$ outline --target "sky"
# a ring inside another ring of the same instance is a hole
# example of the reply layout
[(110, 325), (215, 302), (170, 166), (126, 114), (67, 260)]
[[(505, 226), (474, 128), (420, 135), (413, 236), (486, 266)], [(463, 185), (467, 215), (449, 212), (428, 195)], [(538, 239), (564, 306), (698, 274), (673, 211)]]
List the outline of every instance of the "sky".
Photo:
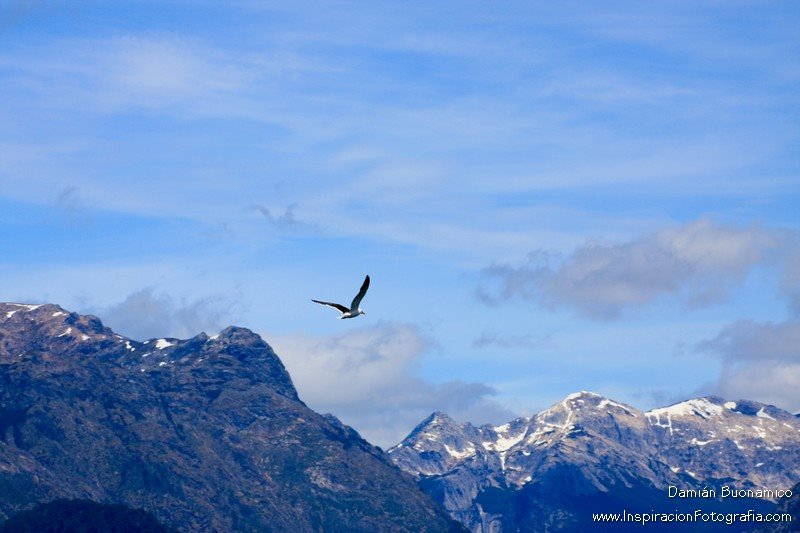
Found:
[[(704, 395), (756, 400), (800, 412), (800, 3), (755, 1), (583, 2), (339, 2), (9, 0), (0, 3), (0, 301), (60, 304), (69, 310), (98, 315), (113, 329), (132, 338), (188, 337), (234, 324), (255, 330), (277, 351), (309, 407), (334, 414), (382, 447), (395, 444), (432, 411), (441, 410), (462, 421), (498, 423), (537, 412), (575, 391), (588, 390), (646, 409)], [(311, 298), (349, 303), (367, 273), (373, 279), (359, 319), (337, 320), (334, 310), (313, 304)]]

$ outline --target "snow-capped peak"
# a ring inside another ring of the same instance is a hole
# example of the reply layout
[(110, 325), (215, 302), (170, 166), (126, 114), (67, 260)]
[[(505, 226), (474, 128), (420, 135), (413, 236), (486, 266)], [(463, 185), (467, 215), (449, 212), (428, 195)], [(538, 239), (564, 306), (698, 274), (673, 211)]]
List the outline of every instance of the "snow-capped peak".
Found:
[[(758, 487), (792, 486), (797, 478), (796, 458), (800, 444), (800, 421), (793, 415), (776, 407), (745, 400), (729, 402), (717, 397), (696, 398), (646, 412), (587, 391), (572, 394), (531, 418), (519, 418), (504, 424), (475, 427), (468, 424), (429, 424), (389, 451), (391, 458), (402, 470), (421, 478), (443, 496), (448, 509), (457, 509), (466, 516), (483, 516), (484, 510), (480, 494), (503, 486), (511, 490), (531, 484), (548, 491), (555, 471), (582, 472), (586, 482), (604, 493), (613, 485), (626, 485), (636, 478), (648, 486), (663, 487), (671, 486), (694, 487), (698, 484), (726, 478), (733, 486)], [(436, 412), (426, 422), (447, 417)]]
[[(645, 415), (658, 417), (663, 416), (677, 417), (696, 416), (707, 418), (723, 414), (723, 407), (707, 398), (699, 398), (689, 400), (665, 407), (651, 410)], [(731, 409), (735, 408), (735, 403), (733, 407), (725, 407)]]
[(596, 393), (589, 391), (580, 391), (573, 393), (569, 394), (564, 400), (564, 402), (575, 400), (584, 400), (588, 398), (602, 398), (602, 396)]
[(175, 345), (175, 343), (167, 340), (163, 338), (156, 340), (156, 344), (155, 346), (157, 350), (161, 350)]
[(10, 318), (18, 312), (28, 312), (33, 311), (42, 306), (39, 304), (31, 304), (9, 303), (2, 303), (1, 305), (6, 308), (2, 314), (5, 318)]

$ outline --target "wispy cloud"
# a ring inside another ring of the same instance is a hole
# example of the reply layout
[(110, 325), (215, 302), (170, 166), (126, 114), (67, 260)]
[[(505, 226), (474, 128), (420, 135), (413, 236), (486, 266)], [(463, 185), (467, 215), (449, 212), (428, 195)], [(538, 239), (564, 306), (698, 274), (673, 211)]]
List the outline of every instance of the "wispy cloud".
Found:
[(512, 413), (491, 399), (496, 392), (484, 383), (456, 381), (433, 383), (418, 377), (418, 364), (432, 343), (415, 326), (405, 324), (385, 323), (330, 337), (291, 336), (269, 339), (291, 374), (302, 399), (317, 411), (330, 412), (354, 427), (369, 440), (383, 446), (395, 445), (423, 418), (436, 410), (442, 410), (457, 418), (476, 422), (497, 421), (514, 417)]
[(549, 344), (552, 340), (555, 332), (550, 332), (543, 336), (537, 336), (532, 334), (516, 335), (504, 335), (494, 331), (483, 331), (480, 336), (473, 340), (472, 345), (477, 348), (483, 348), (493, 346), (506, 349), (529, 349), (538, 348)]
[[(162, 323), (147, 320), (147, 313), (117, 310), (120, 322), (137, 335), (188, 335), (217, 327), (228, 301), (203, 303), (208, 285), (234, 294), (238, 282), (252, 299), (249, 324), (268, 324), (281, 333), (315, 328), (295, 303), (304, 286), (324, 284), (341, 255), (403, 285), (390, 296), (376, 286), (370, 300), (402, 320), (402, 301), (417, 302), (414, 319), (430, 323), (448, 317), (437, 338), (476, 364), (440, 368), (455, 397), (469, 389), (452, 376), (480, 383), (490, 374), (497, 384), (530, 371), (529, 362), (502, 367), (486, 360), (487, 351), (525, 350), (535, 339), (513, 306), (475, 314), (463, 300), (464, 280), (494, 260), (482, 279), (482, 298), (495, 306), (515, 298), (596, 318), (623, 318), (619, 324), (587, 325), (565, 313), (547, 314), (547, 327), (574, 334), (559, 336), (553, 359), (564, 360), (585, 326), (610, 333), (578, 351), (614, 361), (640, 359), (640, 347), (653, 343), (653, 363), (666, 369), (664, 346), (713, 336), (720, 323), (691, 336), (686, 330), (651, 340), (643, 321), (670, 321), (680, 306), (707, 306), (733, 296), (713, 320), (734, 321), (745, 306), (774, 317), (785, 302), (750, 289), (774, 286), (800, 317), (800, 260), (795, 237), (777, 227), (797, 227), (797, 10), (780, 3), (628, 3), (571, 10), (556, 2), (504, 2), (491, 8), (454, 2), (407, 4), (400, 10), (383, 3), (201, 3), (202, 18), (193, 3), (179, 2), (110, 3), (103, 11), (83, 2), (52, 10), (52, 3), (13, 2), (0, 9), (0, 28), (0, 261), (0, 289), (74, 301), (78, 294), (108, 306), (147, 286)], [(39, 228), (60, 191), (66, 212), (89, 205), (98, 224), (78, 228)], [(447, 407), (443, 385), (413, 381), (418, 356), (399, 375), (429, 403)], [(625, 379), (664, 386), (666, 377), (625, 365)], [(611, 338), (624, 329), (649, 338), (634, 347)], [(716, 372), (717, 359), (710, 358), (687, 389)], [(696, 222), (662, 231), (704, 213), (735, 223)], [(594, 367), (580, 376), (580, 389), (604, 379)], [(540, 384), (539, 394), (564, 374), (555, 364)], [(383, 420), (363, 417), (363, 427), (388, 428)], [(130, 265), (146, 257), (159, 263), (144, 269)], [(311, 337), (308, 345), (324, 344), (324, 337)], [(303, 224), (324, 228), (313, 236)]]
[(54, 109), (104, 116), (134, 112), (146, 117), (161, 116), (188, 118), (221, 118), (254, 120), (267, 123), (288, 120), (269, 82), (277, 76), (290, 76), (292, 72), (315, 68), (276, 53), (267, 54), (237, 53), (185, 34), (167, 33), (127, 34), (119, 36), (75, 39), (66, 39), (56, 44), (42, 45), (34, 51), (27, 49), (20, 55), (0, 55), (0, 68), (9, 89), (23, 90)]
[(157, 295), (153, 289), (147, 288), (130, 294), (125, 300), (115, 305), (96, 311), (102, 317), (105, 324), (124, 335), (137, 339), (165, 337), (189, 338), (201, 332), (214, 333), (233, 323), (233, 319), (241, 312), (241, 305), (237, 299), (224, 296), (216, 295), (194, 300), (178, 299), (163, 293)]
[(800, 320), (789, 320), (782, 322), (758, 322), (750, 320), (740, 320), (724, 328), (715, 338), (700, 342), (697, 346), (697, 350), (705, 352), (715, 353), (730, 362), (757, 362), (776, 361), (800, 363)]
[(723, 363), (723, 369), (717, 382), (707, 389), (729, 399), (752, 399), (795, 411), (800, 411), (800, 320), (791, 319), (781, 322), (758, 322), (750, 320), (741, 320), (727, 326), (715, 337), (698, 343), (695, 348), (698, 353), (704, 353), (720, 357)]
[(662, 231), (620, 244), (590, 243), (578, 248), (570, 255), (564, 258), (541, 252), (531, 253), (526, 262), (518, 266), (495, 264), (483, 270), (484, 284), (477, 289), (478, 299), (491, 306), (516, 297), (552, 308), (568, 307), (594, 319), (617, 319), (624, 310), (647, 306), (664, 297), (675, 297), (688, 306), (706, 306), (724, 301), (756, 266), (772, 266), (780, 271), (784, 280), (779, 290), (791, 302), (796, 301), (798, 288), (791, 264), (800, 250), (798, 236), (794, 231), (757, 226), (741, 227), (718, 224), (703, 218), (677, 228)]
[[(250, 134), (253, 123), (267, 140), (251, 140), (230, 149), (229, 167), (249, 143), (280, 145), (274, 163), (304, 179), (276, 204), (312, 206), (315, 221), (336, 235), (391, 239), (421, 246), (467, 250), (477, 237), (510, 248), (532, 234), (521, 229), (542, 223), (537, 220), (512, 230), (488, 227), (504, 213), (479, 200), (487, 194), (560, 191), (568, 204), (570, 193), (584, 187), (625, 188), (636, 185), (674, 191), (677, 182), (684, 193), (740, 194), (744, 191), (785, 191), (789, 180), (774, 172), (770, 181), (735, 175), (736, 171), (771, 158), (776, 144), (790, 142), (793, 129), (770, 118), (770, 138), (752, 134), (757, 126), (749, 123), (717, 133), (731, 116), (771, 116), (769, 110), (739, 112), (756, 100), (727, 101), (723, 112), (707, 106), (743, 89), (667, 71), (653, 76), (602, 54), (591, 69), (578, 51), (537, 32), (464, 34), (457, 24), (446, 31), (434, 24), (407, 32), (389, 31), (396, 21), (379, 8), (366, 9), (342, 3), (342, 17), (313, 13), (304, 8), (280, 8), (288, 26), (243, 47), (187, 33), (156, 32), (53, 40), (0, 56), (6, 97), (29, 107), (9, 117), (39, 113), (43, 107), (63, 116), (106, 120), (136, 116), (136, 128), (153, 126), (148, 120), (222, 119), (224, 136), (234, 123)], [(237, 217), (235, 211), (250, 202), (247, 193), (199, 194), (176, 206), (171, 197), (204, 188), (194, 173), (166, 170), (169, 180), (121, 179), (111, 187), (102, 176), (74, 183), (106, 208), (208, 219), (213, 211), (217, 220)], [(10, 174), (18, 192), (0, 191), (32, 201), (42, 190), (24, 182), (34, 173), (44, 182), (53, 178), (41, 169), (46, 163), (79, 175), (80, 171), (48, 153), (47, 158)], [(549, 9), (535, 18), (523, 8), (517, 15), (538, 27), (568, 27), (580, 32), (594, 26), (584, 16)], [(690, 125), (677, 134), (664, 133), (663, 117), (680, 115)], [(341, 154), (364, 145), (368, 138), (373, 160), (341, 158)], [(287, 228), (293, 215), (270, 205), (267, 219)], [(260, 188), (260, 179), (237, 177), (237, 191)], [(408, 78), (406, 62), (440, 74)], [(361, 219), (343, 216), (354, 203), (365, 207)], [(225, 164), (212, 180), (229, 181), (231, 173)], [(513, 19), (516, 7), (496, 16), (501, 24)], [(646, 117), (631, 108), (631, 103), (652, 106)], [(86, 159), (107, 148), (99, 144), (86, 150)], [(625, 17), (605, 21), (612, 27), (625, 27)], [(460, 13), (460, 23), (470, 22), (475, 13)], [(616, 40), (590, 32), (597, 41)], [(124, 178), (130, 170), (114, 168)], [(478, 208), (481, 216), (464, 216)], [(194, 159), (201, 148), (188, 150)]]
[(286, 207), (283, 213), (278, 215), (268, 208), (262, 205), (251, 205), (246, 210), (255, 211), (261, 214), (273, 228), (280, 230), (316, 230), (319, 228), (314, 224), (309, 223), (299, 220), (296, 216), (294, 210), (294, 206), (290, 206)]
[(55, 205), (57, 214), (71, 224), (75, 224), (88, 221), (89, 219), (89, 209), (87, 205), (83, 203), (80, 197), (80, 192), (78, 188), (74, 186), (70, 186), (61, 190), (56, 196)]
[(247, 65), (219, 50), (182, 36), (164, 35), (160, 36), (127, 36), (108, 40), (103, 47), (81, 47), (76, 42), (74, 49), (83, 53), (85, 62), (82, 67), (76, 63), (64, 65), (80, 68), (80, 74), (73, 73), (72, 80), (85, 82), (71, 88), (77, 93), (86, 90), (91, 91), (96, 108), (108, 110), (134, 109), (165, 111), (182, 115), (201, 113), (205, 114), (230, 113), (232, 100), (245, 88), (249, 80)]

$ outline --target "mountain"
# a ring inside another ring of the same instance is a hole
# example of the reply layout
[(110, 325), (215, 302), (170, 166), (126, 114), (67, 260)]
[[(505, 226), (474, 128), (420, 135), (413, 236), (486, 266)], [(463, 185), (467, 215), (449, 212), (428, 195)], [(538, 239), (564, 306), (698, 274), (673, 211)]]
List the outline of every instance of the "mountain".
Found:
[(330, 415), (323, 416), (309, 409), (299, 398), (285, 367), (267, 343), (246, 328), (229, 327), (213, 337), (202, 334), (190, 339), (155, 339), (139, 342), (114, 333), (97, 318), (69, 312), (56, 305), (0, 304), (0, 520), (50, 500), (65, 499), (121, 504), (148, 512), (167, 527), (185, 531), (437, 531), (461, 530), (409, 476), (394, 466), (387, 454)]
[(759, 530), (764, 533), (784, 533), (800, 531), (800, 482), (792, 488), (792, 496), (781, 501), (775, 512), (789, 518), (789, 521), (784, 521), (778, 524), (774, 524), (770, 527)]
[[(582, 531), (593, 527), (591, 513), (631, 512), (715, 510), (721, 512), (775, 509), (769, 498), (720, 498), (724, 486), (745, 489), (789, 489), (800, 480), (800, 419), (776, 407), (749, 401), (728, 402), (716, 397), (700, 398), (645, 412), (587, 391), (573, 394), (534, 417), (517, 419), (499, 426), (458, 424), (445, 414), (436, 412), (416, 427), (401, 443), (388, 451), (398, 467), (417, 477), (420, 485), (471, 531)], [(669, 486), (684, 489), (715, 489), (718, 499), (669, 498)], [(686, 525), (689, 530), (702, 529), (696, 524)], [(703, 524), (708, 529), (715, 529), (715, 524)]]

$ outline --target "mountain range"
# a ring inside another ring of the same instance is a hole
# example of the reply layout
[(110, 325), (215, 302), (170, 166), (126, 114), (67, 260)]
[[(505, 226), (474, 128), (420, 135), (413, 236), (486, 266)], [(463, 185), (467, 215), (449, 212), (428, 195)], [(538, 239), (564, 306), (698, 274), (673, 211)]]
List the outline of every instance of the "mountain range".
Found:
[(187, 340), (166, 338), (137, 341), (112, 332), (97, 317), (73, 313), (53, 304), (31, 305), (0, 303), (0, 520), (51, 500), (77, 500), (120, 505), (145, 511), (167, 527), (181, 531), (463, 531), (408, 475), (394, 466), (386, 453), (362, 439), (357, 432), (332, 416), (315, 413), (300, 400), (288, 373), (270, 346), (250, 330), (230, 326), (212, 338), (203, 333)]
[[(177, 531), (384, 531), (443, 532), (582, 531), (598, 529), (591, 513), (672, 511), (767, 512), (784, 509), (797, 515), (800, 472), (800, 419), (783, 410), (756, 402), (703, 397), (646, 412), (590, 392), (575, 393), (541, 413), (496, 426), (459, 424), (443, 413), (434, 413), (387, 453), (369, 443), (335, 417), (314, 412), (302, 402), (282, 362), (267, 343), (247, 328), (230, 327), (211, 337), (202, 333), (190, 339), (160, 338), (138, 341), (115, 333), (94, 316), (69, 312), (56, 305), (0, 304), (0, 521), (13, 516), (3, 531), (50, 516), (66, 517), (79, 508), (85, 521), (136, 520)], [(780, 499), (756, 492), (741, 498), (669, 498), (670, 490), (712, 489), (719, 494), (726, 487), (741, 490), (794, 489), (795, 499)], [(725, 524), (682, 524), (688, 530), (732, 530)], [(609, 526), (614, 530), (642, 529), (638, 524)], [(771, 531), (758, 524), (743, 529)]]
[[(418, 478), (419, 485), (441, 503), (452, 516), (475, 532), (524, 531), (584, 531), (593, 527), (591, 513), (630, 512), (693, 512), (696, 508), (717, 512), (770, 511), (781, 500), (757, 490), (772, 489), (790, 490), (800, 479), (800, 419), (776, 407), (749, 401), (726, 401), (717, 397), (698, 398), (645, 412), (590, 392), (578, 392), (533, 417), (518, 418), (500, 426), (459, 424), (444, 413), (435, 413), (418, 425), (402, 442), (388, 451), (398, 467)], [(670, 497), (670, 491), (713, 489), (717, 498), (692, 498)], [(686, 530), (725, 529), (726, 524), (685, 524)], [(725, 489), (752, 490), (743, 498), (723, 498)]]

